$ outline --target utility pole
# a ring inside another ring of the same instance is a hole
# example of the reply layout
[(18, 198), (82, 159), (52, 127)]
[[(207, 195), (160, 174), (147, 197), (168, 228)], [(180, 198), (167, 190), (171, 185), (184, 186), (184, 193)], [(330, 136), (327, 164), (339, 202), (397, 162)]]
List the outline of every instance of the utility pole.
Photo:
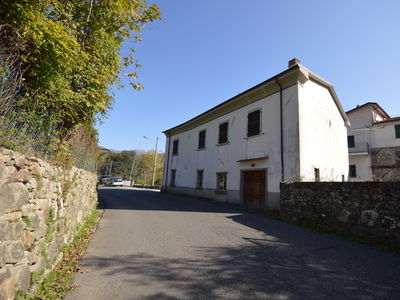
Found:
[[(153, 168), (152, 185), (153, 186), (154, 186), (156, 170), (157, 157), (158, 145), (158, 139), (159, 139), (157, 136), (155, 146), (156, 146), (155, 148), (155, 152)], [(154, 144), (154, 142), (149, 139), (145, 136), (143, 137), (148, 140)]]
[(133, 185), (132, 183), (133, 179), (132, 181), (132, 175), (135, 161), (136, 157), (136, 154), (133, 159), (132, 166), (129, 179), (131, 180), (131, 187)]
[(111, 162), (110, 169), (108, 175), (111, 175), (112, 168), (113, 162), (112, 160)]

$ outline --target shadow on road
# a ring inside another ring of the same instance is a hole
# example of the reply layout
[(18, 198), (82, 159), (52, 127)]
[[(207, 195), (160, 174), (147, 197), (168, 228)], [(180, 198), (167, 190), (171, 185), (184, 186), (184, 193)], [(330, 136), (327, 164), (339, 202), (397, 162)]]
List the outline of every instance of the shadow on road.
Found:
[[(198, 247), (190, 251), (196, 251), (198, 259), (179, 259), (154, 256), (144, 253), (132, 255), (116, 255), (109, 257), (98, 257), (90, 255), (86, 258), (84, 268), (96, 267), (104, 270), (100, 276), (106, 278), (118, 274), (126, 274), (123, 284), (136, 285), (138, 290), (147, 287), (154, 291), (135, 299), (165, 299), (169, 300), (186, 299), (348, 299), (399, 299), (400, 291), (400, 255), (380, 250), (364, 245), (300, 228), (257, 214), (246, 212), (230, 207), (186, 197), (162, 194), (157, 192), (125, 189), (112, 190), (102, 189), (98, 192), (106, 201), (106, 209), (120, 209), (227, 213), (226, 217), (237, 223), (264, 233), (263, 238), (243, 238), (246, 242), (242, 246), (232, 247)], [(112, 201), (113, 194), (118, 194), (118, 200)]]
[[(311, 254), (307, 256), (290, 253), (284, 259), (280, 253), (285, 246), (281, 243), (271, 242), (264, 240), (253, 240), (248, 246), (223, 248), (197, 248), (200, 259), (195, 260), (183, 259), (168, 259), (149, 255), (144, 253), (133, 255), (117, 255), (110, 257), (91, 257), (86, 260), (84, 268), (96, 267), (105, 270), (100, 276), (106, 278), (122, 274), (125, 279), (122, 285), (136, 286), (138, 291), (147, 290), (137, 298), (133, 294), (131, 299), (168, 299), (172, 300), (187, 299), (327, 299), (397, 299), (400, 292), (399, 286), (387, 281), (388, 276), (379, 279), (379, 274), (360, 277), (358, 271), (346, 266), (341, 267), (335, 266), (335, 271), (332, 270), (332, 260), (321, 260)], [(398, 272), (390, 275), (399, 276)]]

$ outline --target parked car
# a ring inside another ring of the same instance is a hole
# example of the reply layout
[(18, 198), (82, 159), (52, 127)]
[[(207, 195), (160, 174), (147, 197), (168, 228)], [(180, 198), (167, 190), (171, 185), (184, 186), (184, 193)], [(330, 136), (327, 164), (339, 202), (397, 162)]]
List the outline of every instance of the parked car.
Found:
[(123, 186), (123, 178), (119, 177), (111, 177), (107, 178), (104, 184), (106, 185), (104, 186)]
[(104, 184), (106, 179), (110, 178), (112, 176), (106, 175), (100, 175), (98, 178), (98, 184)]

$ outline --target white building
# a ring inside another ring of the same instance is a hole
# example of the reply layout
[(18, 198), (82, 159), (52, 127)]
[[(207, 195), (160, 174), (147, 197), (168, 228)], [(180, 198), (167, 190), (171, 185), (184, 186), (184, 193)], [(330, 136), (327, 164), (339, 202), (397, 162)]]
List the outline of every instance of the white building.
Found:
[(349, 178), (354, 181), (389, 180), (400, 180), (400, 117), (392, 118), (376, 103), (369, 102), (347, 112), (351, 125), (348, 130), (349, 168)]
[(163, 132), (167, 139), (166, 144), (163, 187), (163, 192), (181, 194), (212, 199), (218, 202), (257, 207), (270, 210), (279, 210), (280, 182), (297, 180), (310, 181), (347, 181), (348, 171), (348, 153), (346, 140), (348, 119), (331, 84), (301, 65), (298, 60), (290, 60), (288, 69), (184, 123)]

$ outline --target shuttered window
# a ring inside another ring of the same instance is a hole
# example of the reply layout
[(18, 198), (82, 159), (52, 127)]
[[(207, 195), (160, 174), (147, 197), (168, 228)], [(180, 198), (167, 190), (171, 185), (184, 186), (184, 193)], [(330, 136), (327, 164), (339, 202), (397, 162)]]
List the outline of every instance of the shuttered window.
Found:
[(400, 138), (400, 123), (399, 125), (395, 125), (395, 136), (396, 138)]
[(348, 148), (354, 148), (355, 146), (355, 141), (354, 136), (349, 136), (347, 137), (348, 141)]
[(356, 169), (356, 165), (350, 165), (349, 168), (349, 177), (355, 178), (356, 176), (357, 178)]
[(173, 143), (173, 150), (172, 154), (175, 155), (179, 154), (178, 153), (179, 140), (174, 140)]
[(205, 142), (206, 132), (207, 131), (203, 130), (199, 132), (198, 148), (199, 149), (204, 149), (205, 147)]
[(220, 144), (227, 143), (228, 141), (228, 122), (224, 122), (219, 125), (219, 138), (218, 143)]
[(247, 135), (248, 137), (253, 136), (260, 134), (260, 120), (261, 112), (259, 109), (248, 114), (248, 122)]

